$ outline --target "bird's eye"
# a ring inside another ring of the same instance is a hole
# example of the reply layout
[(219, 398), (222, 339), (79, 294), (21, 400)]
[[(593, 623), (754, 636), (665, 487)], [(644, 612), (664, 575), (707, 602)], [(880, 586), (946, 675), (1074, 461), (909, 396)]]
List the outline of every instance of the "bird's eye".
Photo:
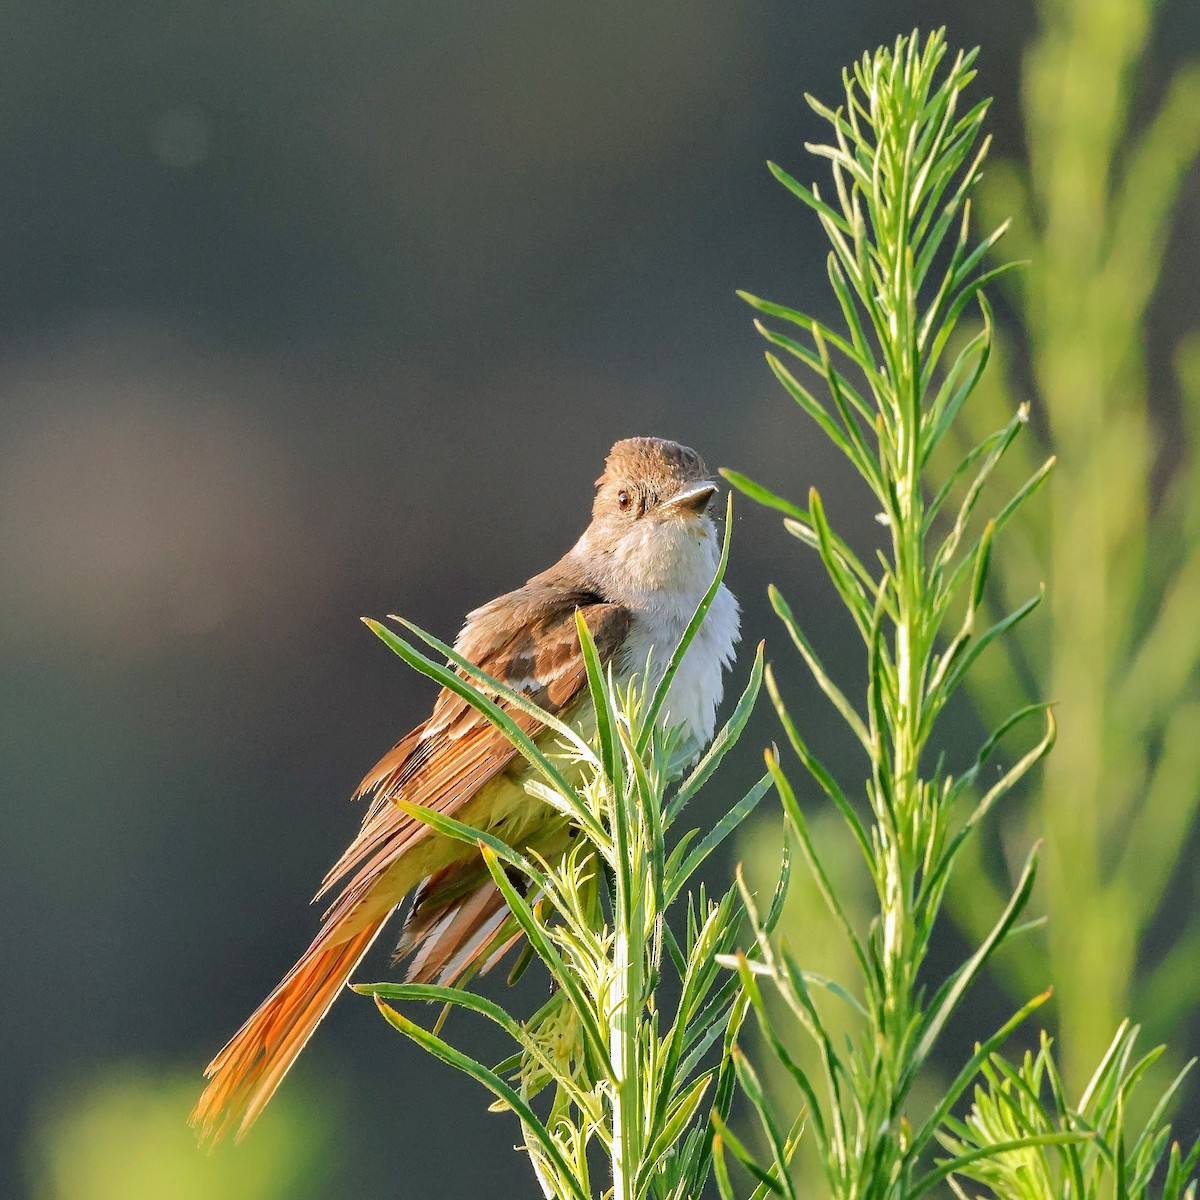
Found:
[(626, 488), (619, 491), (617, 498), (619, 508), (623, 511), (627, 511), (630, 507), (632, 502), (632, 497), (630, 493)]

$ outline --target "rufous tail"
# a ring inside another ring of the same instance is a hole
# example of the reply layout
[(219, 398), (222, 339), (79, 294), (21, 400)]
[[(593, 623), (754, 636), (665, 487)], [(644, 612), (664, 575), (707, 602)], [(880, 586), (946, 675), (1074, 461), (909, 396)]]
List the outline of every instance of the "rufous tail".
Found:
[(213, 1143), (235, 1128), (239, 1140), (256, 1120), (390, 915), (386, 914), (346, 941), (331, 943), (327, 930), (321, 933), (287, 975), (207, 1067), (205, 1074), (210, 1081), (189, 1118), (203, 1142)]

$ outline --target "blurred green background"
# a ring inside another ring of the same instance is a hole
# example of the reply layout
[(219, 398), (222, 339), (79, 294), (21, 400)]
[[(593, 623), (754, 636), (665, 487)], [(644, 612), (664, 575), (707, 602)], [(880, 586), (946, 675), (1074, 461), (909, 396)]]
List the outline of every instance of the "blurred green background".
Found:
[[(674, 437), (795, 497), (818, 485), (846, 535), (865, 543), (875, 528), (854, 482), (775, 390), (735, 286), (829, 316), (820, 230), (764, 170), (769, 156), (810, 179), (801, 143), (819, 130), (802, 94), (836, 97), (844, 63), (915, 25), (947, 24), (952, 43), (983, 46), (979, 93), (994, 95), (995, 154), (1020, 165), (1029, 149), (1022, 109), (1022, 54), (1040, 27), (1072, 6), (847, 3), (501, 4), (7, 4), (0, 55), (0, 740), (3, 1068), (0, 1072), (0, 1196), (60, 1198), (532, 1195), (532, 1181), (505, 1120), (487, 1115), (485, 1096), (395, 1037), (362, 998), (344, 998), (249, 1141), (204, 1158), (183, 1126), (205, 1063), (306, 945), (317, 916), (304, 903), (357, 824), (344, 799), (376, 756), (423, 716), (431, 695), (354, 618), (397, 611), (448, 637), (466, 611), (557, 558), (586, 522), (592, 481), (612, 440), (639, 432)], [(1189, 454), (1172, 354), (1199, 310), (1200, 177), (1186, 171), (1140, 345), (1154, 446), (1168, 449), (1148, 495)], [(835, 667), (843, 633), (818, 572), (764, 514), (740, 506), (730, 581), (745, 607), (745, 642), (778, 641), (762, 592), (777, 581)], [(1129, 95), (1133, 125), (1155, 110), (1173, 72), (1200, 50), (1200, 9), (1171, 0), (1140, 35), (1112, 25), (1135, 59), (1095, 95)], [(1130, 972), (1169, 953), (1194, 915), (1196, 829), (1176, 831), (1169, 903), (1141, 922)], [(1037, 394), (1018, 296), (999, 296), (1013, 376)], [(814, 689), (795, 681), (812, 744), (850, 752)], [(773, 729), (764, 713), (728, 772), (735, 795)], [(1200, 1045), (1194, 1001), (1166, 1021), (1180, 1056)], [(963, 1019), (963, 1043), (1010, 1004), (998, 985)], [(1103, 29), (1129, 8), (1115, 1), (1076, 10)], [(1200, 585), (1184, 598), (1182, 627), (1200, 628)], [(1129, 759), (1121, 786), (1137, 794), (1137, 761)], [(365, 975), (388, 972), (383, 947)], [(970, 928), (970, 894), (956, 904)]]

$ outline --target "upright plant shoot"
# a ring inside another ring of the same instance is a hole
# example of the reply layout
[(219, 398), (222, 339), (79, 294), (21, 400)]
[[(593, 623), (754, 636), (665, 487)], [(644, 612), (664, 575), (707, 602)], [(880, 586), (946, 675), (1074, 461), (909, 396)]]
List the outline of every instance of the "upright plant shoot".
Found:
[[(758, 963), (734, 959), (766, 1036), (801, 1090), (832, 1195), (847, 1200), (911, 1200), (966, 1165), (968, 1150), (934, 1165), (928, 1155), (948, 1113), (992, 1050), (1043, 997), (1033, 1001), (979, 1049), (929, 1115), (909, 1119), (911, 1093), (946, 1023), (994, 951), (1016, 931), (1035, 877), (1033, 856), (983, 944), (945, 981), (927, 981), (921, 973), (958, 849), (988, 812), (1050, 748), (1055, 731), (1050, 710), (1040, 703), (1015, 712), (987, 739), (972, 762), (950, 770), (928, 752), (941, 715), (977, 656), (1038, 605), (1037, 594), (988, 629), (976, 624), (995, 539), (1018, 506), (1047, 478), (1049, 461), (988, 521), (973, 520), (985, 482), (1027, 419), (1024, 409), (966, 454), (946, 484), (928, 496), (921, 485), (928, 458), (954, 421), (988, 362), (993, 320), (982, 287), (1002, 271), (981, 265), (1004, 230), (973, 240), (970, 196), (988, 148), (980, 136), (988, 101), (965, 105), (975, 54), (960, 54), (949, 62), (941, 33), (922, 42), (915, 35), (865, 57), (844, 75), (845, 103), (835, 111), (809, 98), (832, 130), (832, 142), (807, 148), (832, 164), (833, 194), (829, 199), (772, 165), (774, 175), (816, 213), (831, 243), (827, 272), (843, 318), (839, 329), (754, 295), (743, 297), (776, 325), (758, 325), (771, 347), (767, 362), (787, 392), (844, 455), (871, 492), (889, 543), (873, 564), (865, 561), (832, 529), (817, 491), (800, 507), (731, 470), (726, 477), (751, 497), (785, 513), (785, 528), (816, 552), (867, 650), (865, 693), (857, 703), (832, 680), (780, 591), (771, 589), (772, 604), (804, 662), (859, 742), (867, 765), (866, 816), (811, 750), (769, 670), (765, 679), (790, 745), (801, 763), (846, 821), (874, 886), (879, 915), (866, 931), (853, 926), (823, 867), (790, 779), (773, 753), (767, 759), (793, 833), (860, 970), (856, 986), (825, 985), (853, 1014), (859, 1033), (842, 1049), (828, 1033), (814, 989), (825, 982), (806, 975), (786, 946), (775, 950), (760, 930)], [(728, 1132), (717, 1163), (724, 1196), (733, 1195), (725, 1151), (742, 1160), (766, 1191), (795, 1196), (780, 1151), (783, 1141), (769, 1105), (744, 1067), (747, 1094), (759, 1113), (776, 1162), (767, 1170)], [(817, 1046), (822, 1078), (817, 1083), (796, 1063), (776, 1031), (759, 988), (768, 979)], [(1041, 721), (1036, 743), (1004, 771), (992, 769), (1002, 740), (1015, 726)], [(1072, 1138), (1071, 1133), (1045, 1130), (1011, 1137), (1009, 1149)], [(950, 354), (959, 320), (976, 308), (982, 328)], [(796, 364), (822, 381), (828, 397), (820, 399), (796, 373)]]

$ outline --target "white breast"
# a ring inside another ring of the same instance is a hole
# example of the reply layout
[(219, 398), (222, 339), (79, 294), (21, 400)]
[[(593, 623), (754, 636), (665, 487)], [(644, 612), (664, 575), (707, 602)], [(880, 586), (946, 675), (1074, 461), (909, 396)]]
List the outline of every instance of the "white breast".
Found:
[[(715, 730), (716, 711), (723, 694), (723, 672), (732, 664), (740, 627), (739, 607), (733, 594), (722, 584), (672, 683), (666, 702), (665, 725), (683, 724), (697, 756), (711, 739)], [(658, 682), (699, 601), (699, 595), (659, 594), (636, 607), (634, 619), (622, 653), (622, 675), (643, 674), (649, 659), (652, 683)]]

